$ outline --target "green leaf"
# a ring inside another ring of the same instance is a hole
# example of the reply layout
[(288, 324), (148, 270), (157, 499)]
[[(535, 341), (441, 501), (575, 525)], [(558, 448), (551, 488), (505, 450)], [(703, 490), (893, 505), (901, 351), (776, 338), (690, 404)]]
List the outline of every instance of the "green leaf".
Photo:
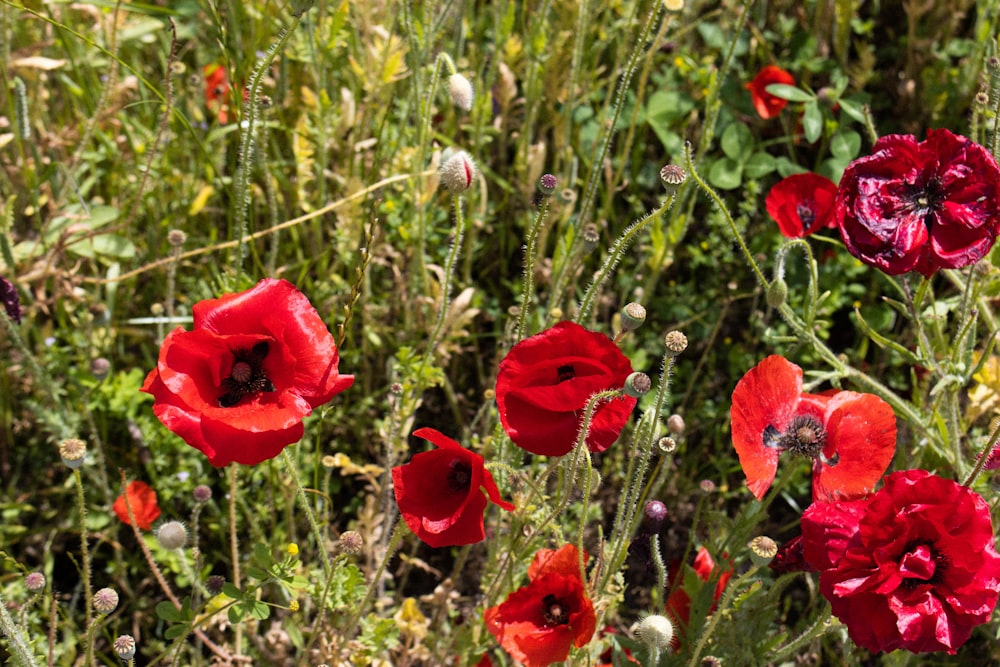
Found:
[(163, 620), (170, 622), (179, 622), (184, 620), (181, 611), (176, 608), (172, 602), (168, 601), (162, 601), (156, 605), (155, 610), (157, 616)]
[(767, 153), (763, 152), (756, 152), (748, 159), (744, 165), (744, 172), (747, 178), (752, 179), (758, 179), (774, 171), (776, 167), (776, 163), (774, 157)]
[(785, 84), (776, 84), (766, 86), (765, 91), (770, 94), (785, 100), (796, 102), (806, 102), (815, 101), (815, 95), (802, 90), (794, 86)]
[(803, 124), (806, 140), (810, 143), (814, 143), (821, 137), (824, 123), (822, 114), (817, 101), (813, 100), (805, 104), (803, 116)]
[(222, 592), (229, 597), (235, 599), (241, 599), (244, 597), (244, 593), (238, 588), (230, 582), (223, 583)]
[(861, 104), (855, 101), (844, 99), (840, 99), (839, 103), (841, 110), (847, 115), (859, 123), (865, 123), (865, 118)]
[(741, 164), (747, 161), (753, 152), (754, 148), (754, 141), (749, 129), (744, 125), (740, 123), (731, 123), (725, 130), (722, 135), (721, 142), (721, 147), (726, 156)]
[(248, 611), (252, 617), (258, 620), (266, 620), (270, 615), (270, 607), (266, 604), (260, 601), (247, 602)]
[(742, 182), (742, 165), (731, 158), (723, 158), (713, 163), (708, 173), (708, 179), (711, 184), (718, 188), (727, 190), (739, 187)]
[(181, 637), (189, 632), (188, 625), (183, 624), (169, 626), (164, 633), (164, 637), (169, 640), (172, 640)]
[(849, 162), (858, 156), (861, 145), (861, 138), (860, 134), (852, 130), (844, 130), (836, 133), (831, 139), (830, 146), (831, 154), (843, 161)]

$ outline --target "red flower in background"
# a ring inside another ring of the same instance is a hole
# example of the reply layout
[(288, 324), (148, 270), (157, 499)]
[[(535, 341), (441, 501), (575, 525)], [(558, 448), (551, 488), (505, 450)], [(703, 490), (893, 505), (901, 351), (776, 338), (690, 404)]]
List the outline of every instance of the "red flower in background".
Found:
[(410, 462), (392, 469), (393, 489), (401, 513), (408, 526), (421, 540), (433, 547), (473, 544), (485, 538), (483, 516), (488, 500), (508, 511), (514, 510), (514, 505), (502, 499), (491, 473), (485, 469), (483, 457), (463, 447), (433, 428), (420, 428), (412, 434), (430, 441), (440, 449), (415, 454)]
[(776, 84), (794, 85), (795, 81), (793, 76), (788, 72), (774, 65), (767, 65), (744, 87), (750, 91), (753, 105), (758, 114), (764, 119), (775, 118), (788, 103), (788, 101), (766, 92), (767, 85)]
[(487, 628), (508, 653), (527, 667), (543, 667), (566, 659), (572, 646), (581, 647), (590, 641), (596, 628), (596, 616), (591, 601), (587, 596), (580, 570), (579, 553), (575, 545), (569, 544), (557, 550), (543, 549), (537, 552), (528, 572), (530, 583), (509, 595), (506, 601), (498, 606), (487, 609), (484, 616)]
[(873, 652), (903, 649), (913, 652), (947, 651), (952, 654), (969, 638), (974, 627), (989, 620), (1000, 594), (1000, 557), (995, 549), (990, 507), (981, 496), (965, 487), (922, 470), (908, 470), (887, 475), (884, 487), (868, 499), (854, 503), (848, 511), (817, 502), (804, 513), (802, 523), (807, 556), (820, 571), (820, 590), (831, 603), (834, 614), (846, 625), (852, 641)]
[[(717, 603), (733, 575), (733, 564), (723, 554), (723, 561), (722, 565), (716, 565), (715, 560), (705, 547), (699, 547), (698, 553), (694, 558), (694, 572), (698, 579), (704, 582), (711, 581), (713, 576), (718, 576), (715, 585), (715, 592), (712, 599)], [(691, 597), (684, 588), (683, 581), (678, 575), (681, 569), (681, 564), (678, 560), (670, 564), (669, 580), (675, 583), (666, 604), (667, 613), (679, 624), (682, 631), (686, 631), (691, 619)], [(680, 638), (676, 637), (674, 641), (679, 642)], [(714, 602), (711, 609), (715, 609)]]
[(226, 68), (217, 64), (204, 66), (203, 70), (205, 85), (205, 99), (206, 107), (217, 114), (218, 123), (224, 124), (228, 122), (228, 108), (229, 94), (231, 89)]
[(134, 480), (127, 485), (125, 494), (120, 495), (114, 502), (112, 508), (115, 513), (122, 522), (131, 525), (126, 504), (126, 493), (128, 498), (128, 503), (134, 515), (137, 526), (145, 530), (149, 530), (153, 522), (160, 516), (161, 512), (157, 502), (157, 494), (146, 482)]
[(876, 141), (871, 155), (857, 159), (848, 166), (841, 180), (835, 207), (836, 221), (848, 251), (862, 261), (892, 275), (914, 270), (928, 277), (941, 268), (960, 268), (974, 263), (986, 255), (994, 244), (1000, 224), (1000, 167), (989, 151), (968, 139), (944, 129), (928, 130), (926, 141), (918, 141), (913, 135), (888, 135)]
[(155, 397), (153, 411), (164, 425), (207, 456), (213, 466), (224, 466), (232, 462), (253, 465), (277, 456), (284, 447), (301, 439), (304, 431), (302, 419), (353, 383), (353, 376), (338, 374), (338, 353), (332, 336), (307, 298), (286, 280), (265, 279), (246, 291), (196, 303), (193, 309), (194, 322), (192, 332), (178, 328), (168, 334), (161, 347), (157, 367), (149, 373), (141, 390)]
[(763, 360), (740, 380), (732, 395), (731, 419), (733, 441), (750, 490), (758, 500), (763, 498), (775, 476), (779, 454), (786, 451), (813, 459), (813, 498), (819, 500), (850, 499), (865, 495), (875, 484), (888, 467), (895, 450), (896, 430), (895, 416), (890, 406), (877, 396), (847, 391), (824, 395), (802, 393), (802, 370), (782, 357), (773, 355)]
[[(629, 360), (608, 337), (571, 322), (562, 322), (549, 329), (522, 341), (513, 347), (499, 365), (496, 387), (496, 398), (503, 427), (513, 442), (526, 451), (544, 456), (562, 456), (573, 448), (580, 430), (583, 411), (592, 395), (599, 391), (621, 388), (632, 370)], [(623, 397), (601, 403), (594, 412), (586, 442), (589, 449), (595, 452), (605, 451), (615, 442), (636, 404), (636, 398)]]
[(829, 179), (814, 173), (801, 173), (787, 177), (772, 187), (767, 196), (765, 203), (768, 213), (777, 223), (783, 235), (789, 238), (799, 238), (824, 228), (835, 227), (834, 204), (838, 187)]

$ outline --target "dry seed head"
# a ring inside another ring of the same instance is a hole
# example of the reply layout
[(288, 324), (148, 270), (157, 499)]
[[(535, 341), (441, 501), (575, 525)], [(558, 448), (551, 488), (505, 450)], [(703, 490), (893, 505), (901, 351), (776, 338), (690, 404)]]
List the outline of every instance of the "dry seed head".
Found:
[(765, 566), (773, 559), (777, 552), (778, 548), (774, 540), (766, 536), (759, 536), (752, 539), (748, 544), (751, 554), (751, 559), (757, 566)]
[(600, 240), (600, 236), (598, 228), (595, 224), (589, 223), (582, 229), (582, 238), (585, 251), (589, 252), (596, 248)]
[(651, 390), (651, 381), (648, 375), (640, 372), (633, 372), (626, 379), (623, 390), (626, 395), (637, 399), (643, 396)]
[(65, 465), (71, 469), (79, 469), (83, 464), (86, 453), (86, 445), (84, 441), (77, 438), (68, 438), (61, 442), (58, 449), (61, 460)]
[(129, 635), (121, 635), (114, 641), (114, 649), (119, 658), (123, 660), (130, 660), (135, 656), (136, 644), (135, 639)]
[(982, 90), (977, 93), (975, 97), (975, 101), (977, 105), (985, 107), (989, 104), (989, 94), (985, 91)]
[(185, 242), (187, 237), (184, 231), (177, 229), (171, 229), (167, 235), (168, 243), (174, 247), (181, 247)]
[(679, 331), (671, 331), (666, 334), (664, 338), (664, 342), (667, 352), (670, 356), (676, 356), (684, 352), (688, 344), (688, 341), (685, 335)]
[(672, 195), (676, 193), (680, 186), (685, 182), (687, 175), (684, 169), (677, 165), (670, 164), (663, 167), (660, 172), (661, 180), (668, 195)]
[(676, 441), (671, 437), (667, 436), (662, 438), (658, 442), (658, 448), (664, 453), (671, 453), (676, 449), (677, 445)]
[(632, 302), (625, 305), (621, 312), (621, 320), (623, 331), (632, 331), (640, 327), (644, 322), (646, 318), (646, 310), (640, 303)]
[(118, 605), (119, 601), (119, 597), (116, 591), (110, 588), (102, 588), (95, 593), (92, 600), (93, 607), (98, 613), (106, 615), (114, 611)]
[(205, 589), (212, 595), (216, 595), (221, 592), (226, 581), (222, 575), (210, 575), (205, 582)]
[(362, 536), (358, 533), (354, 531), (347, 531), (342, 533), (339, 539), (340, 548), (346, 553), (353, 555), (360, 553), (364, 544)]
[(683, 418), (678, 414), (671, 414), (667, 421), (667, 428), (673, 435), (678, 436), (682, 435), (685, 429), (685, 423)]
[(207, 503), (212, 497), (212, 489), (206, 485), (199, 485), (194, 488), (192, 494), (196, 503)]

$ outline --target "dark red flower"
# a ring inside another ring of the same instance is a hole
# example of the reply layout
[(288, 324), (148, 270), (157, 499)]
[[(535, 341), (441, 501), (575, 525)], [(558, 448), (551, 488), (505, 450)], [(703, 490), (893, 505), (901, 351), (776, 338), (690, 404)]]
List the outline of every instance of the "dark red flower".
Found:
[(21, 309), (19, 295), (15, 286), (8, 280), (0, 276), (0, 300), (3, 304), (7, 314), (12, 320), (19, 324), (21, 323), (22, 310)]
[[(145, 530), (149, 530), (153, 522), (160, 516), (161, 512), (157, 502), (157, 494), (147, 483), (134, 479), (126, 488), (128, 503), (133, 513), (137, 526)], [(126, 504), (125, 494), (121, 494), (114, 502), (112, 508), (115, 513), (122, 522), (131, 525)]]
[(780, 546), (776, 555), (770, 562), (768, 566), (772, 573), (776, 577), (791, 572), (810, 571), (813, 569), (808, 564), (804, 556), (804, 543), (802, 535), (797, 535)]
[(508, 653), (527, 667), (544, 667), (553, 663), (566, 660), (572, 646), (581, 647), (589, 642), (596, 630), (596, 616), (591, 601), (587, 596), (580, 569), (579, 553), (575, 545), (569, 544), (557, 550), (543, 549), (537, 552), (528, 572), (529, 584), (511, 593), (505, 602), (486, 610), (484, 617), (487, 628)]
[(795, 81), (793, 76), (788, 72), (774, 65), (767, 65), (759, 72), (752, 81), (744, 86), (750, 91), (753, 105), (758, 114), (765, 119), (775, 118), (788, 103), (788, 101), (766, 92), (767, 85), (776, 84), (794, 85)]
[(813, 498), (819, 500), (850, 499), (865, 495), (875, 484), (887, 468), (895, 451), (896, 433), (895, 416), (890, 406), (875, 395), (844, 391), (823, 395), (802, 393), (802, 370), (782, 357), (772, 354), (741, 378), (733, 393), (731, 413), (733, 442), (752, 493), (760, 500), (774, 481), (779, 453), (786, 451), (813, 459)]
[(153, 410), (162, 423), (192, 446), (204, 453), (213, 466), (224, 466), (232, 462), (253, 465), (277, 456), (285, 446), (298, 441), (304, 433), (302, 418), (353, 383), (353, 376), (338, 374), (338, 355), (334, 340), (309, 300), (286, 280), (265, 279), (246, 291), (196, 303), (193, 309), (193, 331), (178, 328), (168, 334), (161, 347), (157, 367), (149, 373), (141, 390), (156, 397)]
[(477, 543), (485, 538), (483, 515), (487, 505), (487, 499), (507, 511), (514, 510), (514, 505), (502, 499), (491, 473), (485, 469), (483, 457), (463, 447), (433, 428), (422, 428), (414, 431), (413, 435), (428, 440), (440, 449), (415, 454), (410, 462), (392, 469), (393, 488), (400, 511), (409, 528), (423, 541), (433, 547), (453, 546)]
[[(496, 387), (496, 398), (503, 427), (513, 442), (526, 451), (547, 456), (560, 456), (569, 452), (577, 441), (584, 409), (593, 393), (623, 387), (632, 370), (630, 362), (609, 338), (571, 322), (562, 322), (549, 329), (522, 341), (513, 347), (499, 365)], [(586, 442), (589, 449), (595, 452), (605, 451), (615, 442), (636, 404), (636, 399), (624, 396), (601, 403), (594, 412)]]
[(229, 94), (231, 89), (226, 68), (217, 64), (204, 66), (203, 70), (205, 85), (205, 100), (207, 108), (216, 113), (218, 121), (223, 124), (228, 122), (228, 108)]
[[(682, 563), (676, 561), (671, 563), (668, 580), (674, 584), (665, 606), (666, 612), (676, 623), (677, 632), (672, 642), (673, 648), (678, 649), (690, 623), (691, 597), (686, 589), (684, 577), (680, 576)], [(700, 582), (709, 582), (715, 577), (716, 581), (711, 610), (715, 609), (715, 604), (721, 597), (733, 573), (733, 565), (724, 553), (721, 565), (717, 565), (708, 550), (703, 546), (697, 551), (692, 570)]]
[(772, 187), (767, 196), (765, 203), (767, 211), (777, 223), (783, 235), (789, 238), (800, 238), (821, 229), (835, 226), (834, 203), (838, 187), (829, 179), (814, 173), (800, 173), (787, 177)]
[(969, 265), (984, 257), (993, 246), (1000, 224), (1000, 167), (989, 151), (968, 139), (944, 129), (928, 130), (926, 141), (919, 142), (913, 135), (888, 135), (876, 141), (871, 155), (857, 159), (848, 166), (842, 177), (835, 206), (836, 221), (847, 249), (860, 260), (893, 275), (913, 270), (929, 276), (941, 268), (957, 268)]
[(1000, 594), (1000, 556), (995, 549), (990, 507), (981, 496), (965, 487), (922, 470), (906, 470), (886, 476), (884, 488), (860, 504), (860, 512), (831, 509), (827, 503), (815, 503), (803, 514), (802, 523), (807, 557), (815, 556), (814, 565), (820, 569), (820, 591), (831, 603), (833, 612), (846, 626), (853, 642), (873, 652), (903, 649), (913, 652), (947, 651), (952, 654), (969, 638), (974, 627), (989, 620)]

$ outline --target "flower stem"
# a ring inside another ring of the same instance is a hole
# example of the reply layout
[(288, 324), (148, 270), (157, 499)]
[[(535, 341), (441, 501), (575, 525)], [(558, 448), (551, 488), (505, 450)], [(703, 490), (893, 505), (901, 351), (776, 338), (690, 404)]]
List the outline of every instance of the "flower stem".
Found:
[(536, 212), (534, 220), (527, 237), (524, 255), (524, 277), (520, 310), (518, 316), (515, 343), (521, 341), (527, 334), (527, 323), (534, 290), (534, 279), (536, 255), (536, 245), (538, 237), (548, 211), (551, 199), (550, 195), (544, 195), (541, 204)]
[(366, 608), (372, 601), (378, 588), (378, 583), (388, 563), (400, 545), (404, 536), (408, 531), (405, 522), (397, 521), (387, 548), (367, 588), (365, 596), (355, 608), (341, 634), (343, 640), (348, 641)]
[(93, 619), (92, 598), (91, 569), (88, 542), (88, 533), (86, 525), (86, 505), (82, 477), (79, 468), (73, 471), (76, 492), (77, 510), (79, 514), (81, 538), (81, 545), (82, 575), (84, 587), (85, 607), (85, 616), (87, 627), (91, 625)]
[[(231, 554), (233, 573), (233, 585), (240, 589), (241, 581), (241, 576), (239, 562), (239, 544), (236, 523), (237, 476), (238, 464), (234, 463), (229, 466), (229, 503), (228, 507)], [(242, 653), (242, 624), (236, 624), (235, 631), (234, 651), (238, 655)]]
[(326, 552), (325, 539), (316, 518), (295, 467), (295, 464), (286, 447), (281, 454), (281, 460), (293, 481), (299, 503), (306, 515), (317, 544), (317, 548), (320, 552), (325, 573), (329, 580), (333, 575), (332, 564)]
[(29, 643), (23, 629), (15, 623), (8, 610), (7, 602), (0, 593), (0, 629), (8, 639), (8, 648), (14, 656), (14, 662), (22, 667), (37, 667), (38, 663), (34, 655), (29, 648)]

